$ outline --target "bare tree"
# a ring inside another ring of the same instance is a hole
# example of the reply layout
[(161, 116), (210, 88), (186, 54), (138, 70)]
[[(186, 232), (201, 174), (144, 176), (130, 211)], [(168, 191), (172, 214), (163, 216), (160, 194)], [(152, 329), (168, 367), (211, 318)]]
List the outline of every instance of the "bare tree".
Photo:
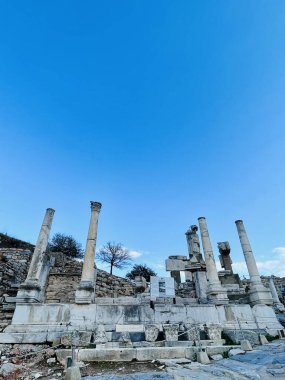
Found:
[(111, 242), (107, 242), (107, 244), (101, 248), (97, 254), (96, 253), (96, 258), (103, 263), (106, 263), (110, 265), (110, 273), (111, 275), (113, 271), (113, 267), (120, 269), (121, 269), (125, 268), (131, 264), (131, 257), (129, 251), (123, 247), (124, 246), (120, 243)]

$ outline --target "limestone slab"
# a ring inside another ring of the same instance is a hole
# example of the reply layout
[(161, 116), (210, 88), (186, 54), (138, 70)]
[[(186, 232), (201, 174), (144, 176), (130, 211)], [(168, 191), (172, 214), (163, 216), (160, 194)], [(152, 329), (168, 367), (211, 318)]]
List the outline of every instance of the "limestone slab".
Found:
[(116, 332), (144, 332), (144, 325), (142, 324), (127, 324), (121, 325), (123, 324), (117, 324), (116, 327)]
[(47, 337), (47, 333), (45, 332), (43, 333), (1, 333), (0, 336), (0, 343), (13, 343), (11, 344), (18, 343), (42, 343), (46, 342)]
[(183, 347), (150, 347), (148, 348), (137, 348), (136, 359), (139, 361), (152, 360), (163, 359), (167, 359), (184, 358), (185, 356), (185, 348)]
[(83, 349), (79, 350), (78, 355), (78, 360), (81, 361), (85, 362), (102, 361), (131, 361), (136, 358), (136, 349), (130, 348), (122, 348), (118, 349)]

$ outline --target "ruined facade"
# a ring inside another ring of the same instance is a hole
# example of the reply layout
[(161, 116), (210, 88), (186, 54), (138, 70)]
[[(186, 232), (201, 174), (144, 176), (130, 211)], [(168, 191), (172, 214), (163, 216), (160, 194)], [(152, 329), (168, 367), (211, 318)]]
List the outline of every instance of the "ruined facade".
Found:
[[(30, 260), (25, 263), (27, 276), (18, 277), (17, 294), (3, 295), (6, 308), (14, 309), (12, 323), (5, 327), (0, 336), (0, 343), (28, 343), (61, 342), (65, 345), (72, 345), (76, 341), (77, 346), (88, 346), (92, 341), (96, 346), (96, 350), (91, 354), (97, 357), (99, 348), (104, 349), (107, 356), (115, 348), (120, 348), (116, 355), (127, 355), (130, 360), (138, 357), (148, 359), (151, 353), (143, 350), (145, 347), (168, 348), (167, 355), (185, 355), (195, 345), (223, 345), (222, 333), (235, 338), (238, 342), (244, 335), (258, 337), (260, 333), (284, 336), (284, 331), (277, 319), (272, 306), (279, 304), (277, 292), (264, 286), (259, 275), (253, 253), (242, 221), (235, 222), (250, 276), (248, 293), (246, 293), (237, 275), (232, 272), (229, 243), (223, 242), (218, 245), (224, 270), (218, 273), (205, 217), (198, 218), (199, 227), (193, 224), (186, 233), (188, 256), (172, 256), (166, 260), (166, 268), (171, 274), (172, 279), (155, 278), (150, 282), (156, 285), (158, 290), (146, 288), (143, 293), (136, 294), (135, 285), (125, 280), (96, 269), (94, 261), (98, 224), (101, 207), (100, 202), (91, 202), (91, 215), (83, 264), (67, 258), (60, 254), (48, 255), (47, 250), (47, 243), (55, 210), (47, 209), (36, 246)], [(185, 272), (186, 284), (181, 284), (180, 271)]]
[[(16, 304), (16, 297), (19, 289), (19, 285), (25, 281), (32, 256), (31, 250), (20, 248), (0, 248), (0, 332), (11, 323)], [(52, 258), (53, 263), (50, 269), (45, 288), (44, 297), (44, 303), (75, 303), (75, 291), (79, 285), (81, 276), (83, 262), (70, 258), (59, 252), (50, 254)], [(111, 298), (125, 296), (133, 296), (135, 293), (135, 286), (130, 281), (98, 269), (97, 272), (96, 287), (95, 292), (97, 297), (109, 297)]]

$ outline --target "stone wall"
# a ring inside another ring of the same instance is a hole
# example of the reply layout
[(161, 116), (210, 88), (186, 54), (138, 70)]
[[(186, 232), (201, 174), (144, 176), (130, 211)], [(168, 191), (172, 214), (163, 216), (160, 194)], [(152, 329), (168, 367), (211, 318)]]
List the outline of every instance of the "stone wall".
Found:
[[(26, 278), (32, 254), (31, 250), (16, 248), (0, 248), (0, 331), (10, 324), (12, 319), (15, 306), (13, 299), (17, 294), (19, 286)], [(75, 292), (80, 280), (82, 268), (82, 262), (67, 257), (60, 253), (52, 253), (54, 260), (54, 265), (50, 271), (45, 291), (46, 303), (73, 303), (75, 300)], [(115, 276), (110, 276), (106, 271), (97, 270), (96, 297), (108, 297), (129, 296), (134, 294), (134, 287), (128, 280)]]
[(17, 293), (19, 285), (25, 280), (29, 265), (30, 260), (32, 254), (30, 250), (17, 248), (0, 248), (0, 331), (6, 327), (11, 321), (15, 307), (15, 304), (6, 302), (6, 297), (15, 297)]
[[(55, 264), (50, 272), (46, 289), (46, 303), (74, 303), (75, 299), (75, 293), (76, 289), (79, 284), (82, 270), (82, 262), (67, 257), (60, 253), (54, 254), (55, 260)], [(126, 279), (113, 275), (101, 270), (97, 270), (96, 289), (96, 297), (108, 297), (129, 296), (134, 294), (134, 286)]]

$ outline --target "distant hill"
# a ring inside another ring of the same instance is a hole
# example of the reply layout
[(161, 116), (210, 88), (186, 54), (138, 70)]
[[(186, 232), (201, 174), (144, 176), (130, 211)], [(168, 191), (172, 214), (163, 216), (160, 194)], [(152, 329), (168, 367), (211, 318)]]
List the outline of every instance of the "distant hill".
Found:
[(36, 246), (32, 244), (15, 238), (10, 236), (6, 234), (0, 233), (0, 248), (12, 248), (27, 249), (33, 251), (35, 247)]

